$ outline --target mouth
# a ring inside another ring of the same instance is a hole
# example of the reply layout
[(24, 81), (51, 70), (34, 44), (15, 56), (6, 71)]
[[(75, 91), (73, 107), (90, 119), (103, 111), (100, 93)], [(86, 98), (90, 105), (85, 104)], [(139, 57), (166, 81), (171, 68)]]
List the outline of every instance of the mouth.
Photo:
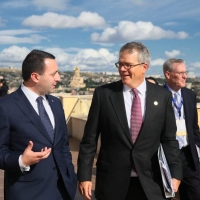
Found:
[(130, 75), (129, 74), (121, 74), (122, 77), (126, 77)]

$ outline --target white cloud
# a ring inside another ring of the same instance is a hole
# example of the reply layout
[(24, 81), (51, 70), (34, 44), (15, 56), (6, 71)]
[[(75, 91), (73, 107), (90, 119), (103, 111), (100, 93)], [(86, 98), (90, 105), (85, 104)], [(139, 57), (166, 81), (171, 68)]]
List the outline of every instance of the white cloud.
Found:
[(0, 26), (4, 26), (6, 21), (7, 20), (2, 19), (1, 15), (0, 18)]
[[(75, 53), (73, 49), (70, 53), (69, 49), (55, 48), (43, 48), (45, 49), (40, 48), (40, 49), (51, 53), (56, 56), (56, 61), (58, 62), (59, 68), (60, 70), (64, 70), (73, 71), (74, 67), (78, 66), (81, 70), (88, 71), (117, 71), (117, 70), (114, 64), (118, 59), (118, 52), (110, 52), (106, 49), (105, 48), (101, 48), (97, 50), (91, 49), (76, 49)], [(24, 47), (14, 46), (9, 46), (11, 47), (5, 49), (0, 52), (0, 60), (1, 66), (8, 66), (6, 67), (12, 66), (21, 68), (21, 65), (26, 56), (31, 50), (28, 49)]]
[(12, 9), (21, 8), (28, 7), (30, 4), (30, 2), (25, 0), (20, 0), (16, 1), (10, 1), (2, 2), (1, 4), (1, 8), (14, 8)]
[(0, 39), (0, 44), (18, 44), (22, 43), (33, 44), (39, 43), (41, 40), (46, 39), (46, 38), (39, 35), (35, 35), (37, 34), (33, 35), (30, 35), (26, 37), (22, 37), (8, 36), (1, 36)]
[(37, 33), (38, 31), (26, 29), (14, 29), (10, 30), (4, 30), (0, 31), (0, 36), (3, 36), (8, 35), (6, 36), (10, 35), (8, 36), (13, 35), (23, 35)]
[(51, 12), (47, 12), (41, 16), (35, 15), (33, 15), (25, 19), (22, 23), (22, 24), (26, 26), (36, 27), (40, 27), (59, 28), (78, 28), (80, 27), (85, 28), (90, 27), (99, 28), (105, 26), (106, 23), (103, 17), (99, 16), (97, 13), (87, 12), (83, 12), (76, 18), (72, 16), (63, 15)]
[(159, 27), (154, 25), (150, 22), (147, 22), (139, 21), (135, 23), (130, 21), (120, 21), (117, 26), (113, 28), (109, 27), (104, 30), (101, 34), (97, 33), (93, 33), (91, 36), (91, 40), (94, 42), (111, 42), (122, 41), (124, 42), (136, 40), (157, 40), (165, 38), (170, 39), (175, 39), (173, 38), (180, 39), (184, 39), (188, 37), (188, 34), (182, 31), (182, 32), (175, 33), (175, 32), (169, 30), (165, 30)]
[(140, 5), (138, 6), (143, 5), (145, 4), (145, 0), (131, 0), (132, 3), (136, 5)]
[(16, 44), (23, 43), (34, 44), (38, 43), (42, 40), (47, 40), (47, 38), (34, 33), (37, 33), (38, 31), (31, 30), (25, 29), (17, 29), (15, 30), (4, 30), (0, 31), (0, 44)]
[(150, 64), (150, 66), (163, 66), (163, 65), (165, 61), (164, 59), (158, 58), (159, 59), (152, 60)]
[(177, 25), (177, 22), (167, 22), (165, 23), (164, 24), (164, 25), (169, 26), (173, 26)]
[(0, 53), (0, 60), (1, 66), (5, 67), (9, 67), (12, 66), (20, 68), (22, 63), (22, 62), (26, 56), (30, 51), (29, 49), (25, 47), (11, 46), (7, 48), (2, 50)]
[(53, 0), (34, 0), (32, 1), (33, 5), (34, 5), (40, 9), (46, 9), (51, 11), (55, 10), (53, 11), (65, 10), (67, 7), (68, 0), (55, 0), (57, 1)]
[(178, 50), (174, 50), (170, 52), (169, 51), (165, 51), (165, 56), (169, 58), (174, 58), (179, 55), (180, 55), (180, 51)]
[(193, 62), (195, 63), (190, 63), (190, 67), (191, 66), (195, 68), (200, 68), (200, 62)]
[(111, 70), (115, 70), (114, 64), (117, 60), (118, 58), (118, 54), (109, 52), (107, 49), (101, 48), (97, 50), (91, 49), (80, 49), (76, 54), (68, 53), (62, 49), (54, 48), (48, 48), (50, 49), (45, 49), (46, 51), (51, 52), (56, 56), (56, 59), (58, 63), (62, 70), (68, 70), (72, 71), (75, 66), (79, 66), (81, 70), (90, 71), (106, 71), (104, 70), (110, 71), (109, 68), (111, 68)]

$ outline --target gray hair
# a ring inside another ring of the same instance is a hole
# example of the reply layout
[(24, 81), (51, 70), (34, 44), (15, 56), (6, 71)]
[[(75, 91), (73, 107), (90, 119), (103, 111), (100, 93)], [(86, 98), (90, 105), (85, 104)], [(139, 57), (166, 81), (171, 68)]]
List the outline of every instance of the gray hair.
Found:
[(163, 73), (165, 74), (166, 71), (172, 72), (173, 70), (173, 64), (176, 63), (184, 63), (184, 60), (181, 59), (171, 58), (167, 60), (163, 65)]
[(150, 53), (146, 46), (145, 47), (142, 43), (138, 42), (132, 42), (128, 43), (122, 46), (120, 50), (120, 53), (126, 51), (128, 51), (130, 54), (134, 52), (134, 51), (138, 52), (138, 62), (141, 63), (145, 63), (149, 65), (150, 63), (151, 58)]

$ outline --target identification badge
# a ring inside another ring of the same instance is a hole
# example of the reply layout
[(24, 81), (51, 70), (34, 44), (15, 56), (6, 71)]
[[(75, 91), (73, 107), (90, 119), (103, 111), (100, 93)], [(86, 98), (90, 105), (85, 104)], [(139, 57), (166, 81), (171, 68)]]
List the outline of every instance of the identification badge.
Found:
[(177, 131), (176, 134), (178, 136), (186, 136), (187, 134), (186, 125), (185, 124), (185, 120), (183, 119), (181, 120), (176, 120)]

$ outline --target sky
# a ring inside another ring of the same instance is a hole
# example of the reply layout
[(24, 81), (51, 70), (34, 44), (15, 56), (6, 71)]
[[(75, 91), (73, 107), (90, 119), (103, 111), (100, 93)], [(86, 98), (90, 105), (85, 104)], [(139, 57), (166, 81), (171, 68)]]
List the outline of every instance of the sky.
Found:
[(157, 0), (99, 0), (18, 0), (0, 0), (0, 67), (15, 67), (20, 68), (24, 59), (29, 52), (34, 49), (38, 49), (49, 52), (56, 56), (56, 60), (59, 66), (59, 71), (73, 71), (75, 67), (79, 67), (81, 71), (102, 72), (118, 72), (114, 64), (118, 60), (119, 50), (124, 44), (134, 41), (141, 42), (151, 51), (151, 62), (148, 70), (147, 75), (163, 75), (162, 66), (165, 61), (170, 58), (179, 58), (185, 60), (187, 68), (191, 75), (200, 76), (200, 0), (169, 0), (165, 1)]

